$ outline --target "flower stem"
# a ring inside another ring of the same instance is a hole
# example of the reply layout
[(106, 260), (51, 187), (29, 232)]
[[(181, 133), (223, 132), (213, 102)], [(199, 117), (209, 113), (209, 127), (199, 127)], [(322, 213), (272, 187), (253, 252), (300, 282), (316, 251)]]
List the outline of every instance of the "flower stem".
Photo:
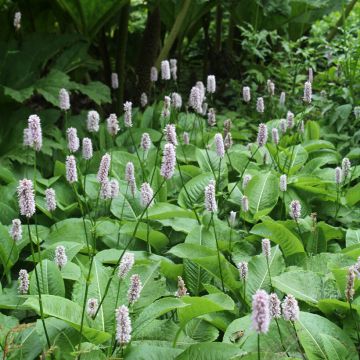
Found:
[(222, 286), (222, 291), (225, 292), (224, 282), (223, 277), (221, 265), (220, 256), (220, 252), (219, 248), (217, 235), (216, 233), (215, 224), (213, 216), (213, 212), (211, 215), (211, 221), (213, 226), (215, 241), (216, 241), (217, 253), (219, 269)]

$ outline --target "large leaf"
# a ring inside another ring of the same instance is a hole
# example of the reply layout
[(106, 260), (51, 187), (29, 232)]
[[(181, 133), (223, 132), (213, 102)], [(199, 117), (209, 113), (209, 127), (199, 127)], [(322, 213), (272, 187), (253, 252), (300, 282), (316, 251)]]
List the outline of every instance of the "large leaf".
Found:
[[(42, 295), (43, 311), (45, 316), (51, 316), (55, 317), (64, 321), (77, 330), (80, 330), (82, 307), (68, 299), (62, 297), (51, 295)], [(105, 332), (96, 329), (90, 328), (85, 320), (85, 325), (83, 329), (83, 333), (86, 338), (90, 341), (96, 344), (102, 343), (112, 337), (111, 335)], [(39, 314), (40, 312), (38, 296), (31, 296), (26, 300), (25, 305), (29, 307), (35, 311)]]
[[(41, 264), (37, 264), (36, 267), (38, 275), (41, 294), (45, 294), (56, 295), (61, 297), (65, 297), (65, 288), (63, 279), (60, 271), (53, 261), (51, 261), (44, 259), (46, 260), (42, 260)], [(38, 295), (38, 290), (36, 280), (35, 271), (33, 271), (31, 276), (30, 287), (30, 295)]]
[(276, 222), (269, 218), (265, 218), (261, 224), (257, 224), (251, 229), (251, 233), (258, 235), (264, 238), (268, 238), (277, 244), (279, 244), (285, 256), (290, 256), (299, 253), (304, 253), (304, 248), (302, 243), (300, 239), (296, 236), (282, 223), (278, 221)]
[[(264, 289), (270, 292), (270, 279), (266, 259), (264, 255), (259, 255), (252, 257), (248, 265), (249, 271), (246, 287), (246, 299), (249, 304), (251, 303), (252, 296), (256, 291), (260, 289)], [(285, 268), (285, 263), (280, 250), (278, 246), (271, 248), (271, 255), (269, 261), (270, 274), (272, 278), (280, 274)]]
[(259, 219), (260, 217), (268, 214), (275, 206), (277, 202), (279, 194), (279, 183), (278, 179), (275, 175), (270, 172), (265, 173), (260, 173), (254, 176), (248, 184), (245, 189), (245, 194), (249, 200), (249, 208), (255, 219)]
[[(5, 269), (6, 273), (16, 262), (18, 260), (19, 254), (17, 246), (13, 239), (10, 237), (9, 232), (7, 228), (1, 224), (0, 225), (0, 258), (2, 265)], [(6, 269), (5, 267), (6, 264)]]
[[(344, 359), (357, 359), (358, 357), (354, 344), (345, 332), (331, 321), (325, 318), (315, 314), (304, 312), (300, 312), (300, 319), (295, 324), (300, 341), (301, 344), (304, 349), (307, 356), (310, 360), (324, 359), (328, 359), (324, 345), (327, 344), (323, 342), (324, 335), (328, 337), (333, 338), (337, 341), (333, 343), (337, 352), (341, 350), (344, 346), (347, 350), (346, 356), (342, 357)], [(342, 348), (338, 346), (338, 343), (342, 344)]]
[(237, 346), (232, 344), (218, 343), (204, 343), (200, 344), (194, 344), (189, 347), (175, 359), (180, 360), (188, 360), (192, 359), (197, 360), (207, 360), (211, 359), (222, 360), (235, 359), (242, 358), (244, 351)]
[(324, 296), (323, 291), (324, 286), (322, 278), (317, 274), (311, 271), (303, 271), (295, 270), (297, 271), (286, 272), (281, 274), (277, 276), (272, 279), (274, 287), (283, 292), (284, 293), (290, 293), (298, 299), (311, 303), (316, 304), (318, 300)]
[(195, 205), (203, 203), (205, 186), (206, 186), (210, 183), (208, 182), (214, 178), (212, 172), (206, 172), (208, 173), (203, 173), (193, 178), (185, 184), (186, 190), (183, 187), (180, 192), (177, 200), (179, 205), (184, 208), (190, 208)]

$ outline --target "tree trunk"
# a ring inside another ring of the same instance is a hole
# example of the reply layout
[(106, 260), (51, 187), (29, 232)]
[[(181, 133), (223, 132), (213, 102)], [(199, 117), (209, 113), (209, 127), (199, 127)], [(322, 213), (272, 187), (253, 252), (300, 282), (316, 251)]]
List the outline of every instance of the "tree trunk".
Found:
[(130, 7), (130, 2), (128, 2), (122, 9), (120, 14), (118, 39), (116, 49), (116, 71), (118, 75), (119, 81), (119, 86), (117, 90), (117, 112), (119, 113), (122, 105), (124, 101), (124, 96), (126, 80), (126, 73), (125, 69), (126, 61), (126, 56), (128, 33), (128, 26)]
[(158, 54), (160, 46), (160, 34), (161, 30), (160, 11), (159, 6), (156, 6), (152, 11), (148, 11), (147, 21), (145, 29), (143, 34), (141, 47), (137, 63), (136, 71), (138, 78), (138, 84), (136, 96), (137, 96), (136, 102), (138, 102), (140, 98), (140, 94), (144, 92), (148, 94), (150, 87), (150, 71), (151, 67), (155, 64), (156, 58)]

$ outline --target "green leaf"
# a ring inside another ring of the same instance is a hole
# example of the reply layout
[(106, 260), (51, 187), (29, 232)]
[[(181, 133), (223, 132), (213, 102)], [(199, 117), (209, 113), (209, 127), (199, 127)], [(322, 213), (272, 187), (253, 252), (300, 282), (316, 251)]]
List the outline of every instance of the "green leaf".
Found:
[[(261, 255), (256, 255), (258, 256), (253, 256), (248, 264), (249, 271), (248, 276), (246, 287), (246, 299), (249, 305), (251, 303), (252, 295), (259, 289), (264, 289), (270, 292), (270, 280), (268, 271), (267, 262), (265, 256)], [(285, 263), (280, 250), (278, 246), (272, 248), (271, 253), (269, 260), (269, 265), (271, 277), (273, 278), (281, 273), (285, 268)]]
[(276, 288), (286, 294), (290, 293), (298, 299), (312, 304), (316, 304), (319, 299), (323, 296), (323, 289), (324, 285), (321, 276), (311, 271), (303, 271), (295, 270), (297, 271), (285, 272), (277, 276), (272, 278), (273, 284)]
[(194, 219), (195, 217), (194, 213), (190, 210), (186, 210), (175, 205), (168, 203), (164, 203), (160, 202), (155, 204), (155, 205), (148, 209), (148, 218), (154, 220), (160, 220), (174, 218), (190, 218)]
[(354, 344), (345, 332), (331, 321), (325, 318), (315, 314), (304, 312), (300, 312), (300, 319), (295, 324), (295, 325), (300, 342), (305, 351), (305, 353), (310, 360), (322, 359), (328, 359), (324, 346), (323, 339), (324, 335), (332, 337), (343, 345), (347, 349), (348, 353), (347, 359), (357, 359), (357, 353)]
[[(51, 295), (42, 295), (43, 311), (45, 316), (52, 316), (64, 321), (77, 330), (80, 330), (82, 307), (68, 299), (62, 297)], [(84, 336), (90, 341), (96, 344), (102, 343), (111, 338), (110, 334), (96, 329), (90, 328), (86, 320), (83, 330)], [(40, 314), (39, 301), (37, 296), (29, 296), (29, 297), (24, 304)]]
[[(196, 158), (199, 165), (203, 172), (215, 174), (217, 180), (219, 170), (220, 160), (220, 159), (214, 151), (210, 150), (205, 151), (205, 150), (197, 148), (196, 151)], [(222, 178), (227, 172), (227, 168), (226, 163), (225, 161), (221, 161), (220, 172)]]
[(84, 85), (85, 84), (75, 83), (71, 83), (71, 88), (79, 91), (90, 98), (93, 101), (98, 105), (111, 102), (111, 95), (110, 88), (106, 85), (98, 81), (94, 81)]
[(270, 172), (266, 173), (260, 173), (252, 178), (248, 184), (245, 189), (245, 194), (249, 200), (249, 208), (255, 219), (258, 219), (267, 214), (274, 208), (277, 202), (279, 194), (279, 183), (278, 179), (275, 175)]
[[(183, 208), (190, 208), (197, 204), (202, 204), (204, 199), (204, 192), (205, 186), (209, 185), (209, 181), (213, 179), (213, 174), (208, 172), (207, 173), (203, 173), (195, 177), (188, 181), (185, 185), (186, 189), (183, 187), (180, 192), (178, 198), (178, 204)], [(187, 192), (190, 196), (188, 198)], [(190, 202), (189, 200), (190, 197)]]
[(171, 347), (171, 342), (168, 347), (162, 345), (159, 346), (143, 343), (132, 344), (127, 348), (125, 353), (127, 360), (153, 360), (162, 359), (171, 360), (175, 360), (182, 350), (175, 348)]
[(162, 298), (155, 301), (144, 309), (139, 315), (133, 325), (133, 336), (136, 337), (136, 334), (143, 330), (143, 328), (150, 324), (152, 321), (160, 316), (169, 312), (172, 310), (183, 307), (187, 307), (189, 305), (184, 303), (181, 299), (176, 298), (166, 297), (167, 298)]
[(346, 247), (357, 244), (360, 244), (360, 229), (348, 229), (346, 233)]
[(202, 319), (195, 318), (195, 319), (190, 320), (187, 324), (184, 330), (186, 335), (198, 342), (210, 342), (214, 341), (218, 338), (219, 334), (219, 332), (217, 328)]
[(360, 183), (359, 183), (354, 186), (348, 189), (348, 190), (345, 197), (346, 197), (346, 201), (348, 205), (352, 206), (356, 204), (360, 201)]
[(275, 243), (279, 244), (286, 258), (287, 257), (299, 253), (304, 253), (305, 251), (302, 243), (300, 239), (296, 236), (288, 229), (281, 222), (272, 220), (267, 218), (260, 224), (255, 225), (251, 230), (251, 233), (258, 235), (264, 238), (268, 238)]
[(183, 308), (178, 308), (178, 314), (180, 323), (182, 327), (186, 324), (192, 319), (202, 315), (214, 312), (222, 311), (227, 310), (233, 310), (235, 305), (232, 299), (228, 295), (221, 293), (216, 293), (198, 297), (190, 297), (188, 296), (182, 297), (182, 301), (190, 306)]
[(305, 163), (308, 157), (308, 152), (300, 145), (295, 145), (297, 146), (288, 148), (280, 153), (279, 158), (280, 165), (281, 169), (285, 169), (283, 170), (289, 169), (289, 174), (293, 174), (297, 172)]
[(0, 224), (0, 258), (2, 265), (5, 269), (6, 274), (7, 273), (17, 261), (19, 256), (19, 254), (17, 246), (13, 239), (10, 237), (8, 229), (4, 226), (4, 225)]
[[(53, 261), (51, 261), (44, 259), (46, 260), (42, 260), (41, 264), (37, 264), (36, 267), (38, 275), (41, 294), (47, 294), (56, 295), (61, 297), (65, 297), (65, 288), (63, 279), (60, 271)], [(30, 295), (38, 295), (38, 290), (36, 280), (35, 271), (33, 271), (31, 276), (30, 287)]]
[(336, 360), (340, 360), (344, 359), (349, 358), (349, 353), (348, 351), (342, 343), (335, 338), (331, 336), (325, 334), (321, 334), (322, 344), (323, 342), (323, 347), (328, 358), (329, 359)]
[(178, 360), (207, 360), (211, 359), (222, 360), (235, 359), (242, 358), (242, 355), (244, 355), (244, 351), (237, 346), (232, 344), (218, 343), (205, 343), (201, 344), (195, 344), (190, 346), (175, 359)]

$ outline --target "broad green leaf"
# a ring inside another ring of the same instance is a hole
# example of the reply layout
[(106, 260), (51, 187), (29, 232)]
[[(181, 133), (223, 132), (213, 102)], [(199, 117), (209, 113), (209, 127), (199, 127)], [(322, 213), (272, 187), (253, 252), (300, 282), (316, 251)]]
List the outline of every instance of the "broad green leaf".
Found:
[(136, 334), (142, 330), (145, 327), (151, 323), (152, 321), (160, 316), (169, 312), (172, 310), (183, 307), (188, 307), (188, 304), (186, 304), (180, 299), (173, 297), (165, 297), (167, 298), (162, 298), (155, 301), (144, 309), (139, 315), (133, 325), (133, 336), (136, 337)]
[(158, 346), (150, 344), (142, 343), (137, 343), (135, 344), (131, 344), (126, 350), (125, 354), (127, 360), (154, 360), (158, 359), (175, 360), (182, 350), (172, 347), (172, 343), (168, 343), (167, 347), (162, 345)]
[(178, 308), (178, 314), (180, 323), (182, 327), (186, 324), (192, 319), (202, 315), (214, 312), (222, 311), (227, 310), (233, 310), (235, 305), (232, 299), (228, 295), (221, 293), (211, 294), (200, 297), (190, 297), (188, 296), (182, 297), (182, 301), (190, 306), (183, 308)]
[(262, 223), (256, 225), (251, 229), (251, 233), (258, 235), (264, 238), (268, 238), (275, 243), (279, 244), (286, 258), (287, 257), (299, 253), (304, 253), (304, 248), (302, 243), (300, 239), (296, 236), (282, 223), (278, 221), (276, 222), (268, 218), (264, 219)]
[(258, 219), (267, 214), (274, 208), (277, 202), (279, 194), (279, 183), (278, 179), (275, 175), (270, 172), (265, 173), (260, 173), (252, 178), (248, 184), (245, 189), (245, 194), (249, 200), (249, 208), (255, 219)]
[(346, 233), (346, 247), (357, 244), (360, 244), (360, 229), (348, 229)]
[(174, 218), (195, 218), (195, 216), (193, 212), (189, 210), (186, 210), (175, 205), (169, 203), (165, 203), (159, 202), (161, 203), (156, 203), (155, 205), (148, 209), (148, 218), (154, 220), (160, 220)]
[(344, 359), (349, 358), (349, 352), (348, 350), (340, 341), (333, 337), (325, 334), (321, 334), (322, 344), (323, 342), (323, 347), (328, 358), (329, 359), (336, 360), (340, 360)]
[(198, 318), (197, 318), (190, 320), (187, 324), (184, 330), (185, 334), (191, 338), (198, 342), (210, 342), (214, 341), (218, 338), (219, 334), (219, 333), (218, 329), (214, 326), (208, 323), (208, 322)]
[(357, 353), (354, 344), (345, 332), (331, 321), (325, 318), (315, 314), (304, 312), (300, 312), (300, 319), (295, 324), (300, 342), (305, 351), (305, 353), (310, 360), (322, 359), (328, 359), (324, 348), (323, 337), (324, 335), (332, 337), (341, 343), (348, 351), (348, 359), (357, 359)]
[(280, 166), (282, 170), (287, 172), (289, 169), (289, 174), (293, 174), (297, 172), (305, 163), (308, 157), (308, 153), (304, 147), (300, 145), (296, 145), (295, 147), (291, 147), (286, 149), (279, 154), (279, 160)]
[[(250, 305), (252, 296), (256, 291), (260, 289), (264, 289), (270, 292), (270, 281), (267, 263), (265, 256), (261, 254), (262, 255), (253, 256), (248, 264), (249, 271), (248, 278), (246, 284), (246, 300)], [(285, 268), (285, 263), (280, 250), (279, 246), (271, 248), (271, 255), (269, 259), (269, 264), (270, 272), (272, 279), (276, 276), (280, 274)]]
[(211, 359), (222, 360), (235, 359), (242, 358), (242, 355), (244, 355), (244, 351), (237, 346), (232, 344), (218, 343), (203, 343), (201, 344), (195, 344), (190, 346), (175, 359), (180, 360), (191, 360), (189, 359), (198, 360), (207, 360)]
[[(65, 288), (63, 279), (60, 271), (53, 261), (45, 259), (40, 263), (37, 264), (36, 267), (38, 275), (41, 294), (45, 294), (56, 295), (61, 297), (65, 297)], [(30, 295), (37, 295), (38, 291), (35, 273), (34, 270), (31, 275), (30, 286)]]
[(322, 278), (318, 274), (311, 271), (303, 271), (295, 270), (297, 271), (285, 272), (277, 276), (272, 278), (273, 285), (279, 290), (286, 294), (289, 293), (293, 295), (298, 299), (309, 303), (316, 304), (319, 299), (325, 295), (323, 295), (324, 289), (324, 284)]
[(0, 225), (0, 258), (3, 268), (7, 268), (5, 270), (6, 274), (10, 268), (15, 264), (18, 259), (19, 255), (17, 245), (11, 237), (7, 228), (1, 224)]
[[(45, 316), (52, 316), (64, 321), (77, 330), (80, 330), (82, 307), (68, 299), (62, 297), (51, 295), (42, 295), (43, 309)], [(90, 327), (87, 321), (85, 321), (85, 325), (83, 331), (84, 336), (90, 341), (96, 344), (102, 343), (111, 338), (111, 335), (107, 333)], [(25, 305), (31, 308), (39, 314), (40, 313), (38, 296), (31, 296), (26, 300)]]
[(213, 174), (208, 172), (207, 173), (203, 173), (195, 177), (188, 181), (185, 185), (186, 189), (183, 187), (180, 192), (177, 200), (179, 205), (183, 208), (192, 208), (194, 205), (203, 203), (205, 186), (209, 185), (209, 181), (213, 179)]

